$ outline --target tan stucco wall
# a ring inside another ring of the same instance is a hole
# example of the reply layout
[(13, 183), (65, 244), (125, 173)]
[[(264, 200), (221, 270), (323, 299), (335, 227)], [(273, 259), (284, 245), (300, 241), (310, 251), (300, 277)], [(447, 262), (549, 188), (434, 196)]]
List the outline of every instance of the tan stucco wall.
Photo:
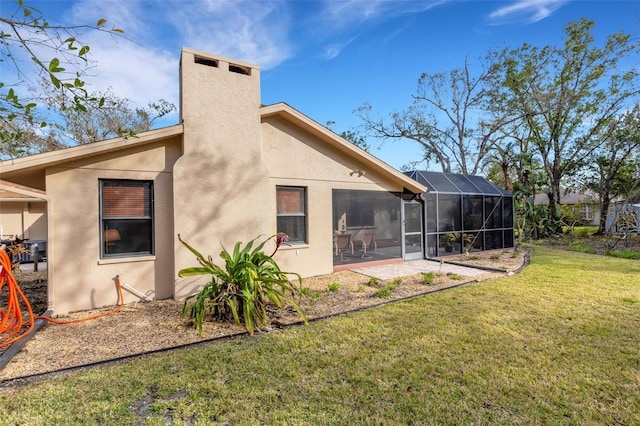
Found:
[[(117, 303), (114, 279), (118, 275), (123, 282), (156, 299), (171, 297), (182, 299), (200, 289), (209, 277), (177, 278), (179, 269), (196, 265), (195, 257), (177, 240), (177, 234), (205, 255), (212, 255), (218, 264), (221, 244), (231, 250), (237, 241), (246, 242), (261, 235), (276, 234), (276, 185), (302, 186), (307, 188), (307, 220), (308, 244), (283, 249), (275, 256), (282, 268), (308, 276), (333, 272), (332, 189), (341, 189), (402, 192), (402, 178), (383, 171), (379, 161), (361, 157), (306, 118), (295, 124), (279, 115), (277, 108), (263, 115), (260, 100), (260, 71), (257, 66), (190, 49), (183, 49), (180, 69), (182, 126), (173, 126), (164, 132), (148, 132), (141, 143), (127, 144), (126, 140), (102, 141), (95, 149), (75, 147), (58, 155), (35, 158), (30, 175), (27, 167), (14, 171), (10, 178), (46, 192), (46, 223), (49, 265), (49, 304), (55, 315)], [(99, 179), (154, 180), (154, 256), (100, 259)], [(125, 291), (125, 302), (138, 301), (138, 297)], [(377, 226), (386, 219), (376, 217)], [(356, 170), (366, 171), (360, 176)]]
[(22, 239), (43, 240), (47, 240), (46, 215), (46, 202), (10, 201), (7, 202), (0, 202), (0, 224), (2, 228), (2, 238), (17, 236)]
[[(307, 219), (308, 245), (287, 247), (279, 251), (275, 257), (282, 269), (299, 273), (304, 277), (329, 273), (333, 272), (333, 238), (332, 189), (343, 189), (401, 192), (403, 188), (383, 177), (374, 170), (315, 137), (303, 129), (293, 126), (286, 121), (277, 117), (270, 117), (262, 122), (262, 132), (264, 151), (264, 158), (270, 173), (269, 186), (269, 204), (264, 214), (268, 214), (271, 235), (276, 232), (276, 185), (303, 186), (307, 188)], [(357, 169), (367, 171), (363, 177), (351, 173)]]
[[(49, 301), (50, 308), (58, 314), (116, 304), (118, 300), (114, 278), (120, 276), (122, 281), (153, 298), (167, 298), (173, 296), (173, 217), (171, 213), (173, 201), (172, 178), (172, 168), (181, 151), (181, 138), (176, 137), (168, 140), (135, 147), (123, 152), (116, 152), (68, 163), (61, 167), (47, 168), (46, 185), (49, 199), (48, 210)], [(155, 256), (100, 260), (99, 179), (121, 179), (154, 180), (154, 218)], [(125, 290), (124, 297), (126, 303), (141, 300)]]
[[(180, 234), (183, 239), (206, 255), (217, 257), (223, 243), (230, 250), (236, 241), (247, 241), (269, 231), (269, 216), (265, 214), (265, 208), (270, 202), (269, 184), (267, 172), (263, 164), (260, 140), (260, 75), (258, 66), (229, 60), (222, 57), (184, 48), (181, 61), (181, 114), (184, 125), (184, 154), (174, 166), (174, 235)], [(198, 289), (206, 279), (190, 277), (176, 280), (176, 298), (182, 298)], [(196, 266), (195, 257), (176, 240), (175, 252), (176, 266), (175, 275), (183, 267)], [(218, 67), (195, 63), (195, 56), (217, 61)], [(230, 71), (230, 63), (250, 70), (250, 76)]]

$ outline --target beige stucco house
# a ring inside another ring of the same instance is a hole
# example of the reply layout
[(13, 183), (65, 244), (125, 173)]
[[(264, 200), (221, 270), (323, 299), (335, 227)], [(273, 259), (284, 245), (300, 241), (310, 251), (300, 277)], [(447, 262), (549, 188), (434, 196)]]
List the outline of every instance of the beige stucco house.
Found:
[[(403, 243), (404, 208), (416, 205), (415, 196), (426, 191), (424, 186), (348, 142), (287, 104), (260, 105), (260, 69), (255, 65), (185, 48), (180, 60), (180, 124), (151, 131), (126, 139), (118, 138), (12, 160), (0, 163), (0, 222), (4, 234), (45, 241), (48, 264), (48, 302), (55, 314), (116, 304), (115, 277), (152, 299), (183, 298), (200, 288), (204, 278), (179, 278), (176, 271), (195, 264), (194, 256), (179, 243), (177, 235), (215, 259), (222, 245), (232, 247), (234, 243), (286, 231), (291, 243), (277, 252), (276, 259), (282, 268), (308, 276), (329, 273), (358, 261), (402, 261), (406, 252), (416, 254)], [(125, 292), (125, 303), (141, 300), (132, 292)]]

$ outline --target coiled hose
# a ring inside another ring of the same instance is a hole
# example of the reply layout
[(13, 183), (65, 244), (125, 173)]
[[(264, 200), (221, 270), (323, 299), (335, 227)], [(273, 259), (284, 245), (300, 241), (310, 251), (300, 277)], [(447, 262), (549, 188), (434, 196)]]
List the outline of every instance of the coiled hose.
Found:
[[(68, 324), (81, 322), (106, 316), (115, 313), (123, 308), (124, 302), (121, 282), (119, 277), (116, 277), (116, 283), (119, 302), (117, 306), (112, 310), (94, 315), (88, 317), (65, 321), (61, 321), (42, 316), (34, 316), (31, 305), (23, 292), (19, 286), (12, 272), (12, 264), (8, 255), (4, 250), (0, 249), (0, 294), (6, 284), (7, 289), (7, 305), (5, 310), (0, 307), (0, 348), (9, 346), (12, 344), (25, 337), (33, 331), (35, 324), (35, 320), (40, 319), (56, 324)], [(22, 306), (27, 312), (27, 317), (23, 316), (23, 311)]]

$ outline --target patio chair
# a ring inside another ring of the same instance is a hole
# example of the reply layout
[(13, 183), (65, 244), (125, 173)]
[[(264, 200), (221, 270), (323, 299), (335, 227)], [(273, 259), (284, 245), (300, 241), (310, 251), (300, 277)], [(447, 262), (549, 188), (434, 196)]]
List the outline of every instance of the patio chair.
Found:
[(347, 258), (345, 258), (343, 254), (345, 251), (350, 249), (353, 256), (354, 252), (354, 246), (351, 240), (351, 234), (337, 234), (335, 238), (335, 244), (334, 242), (335, 250), (335, 255), (340, 256), (340, 260), (350, 260)]
[(363, 256), (362, 254), (363, 258), (367, 256), (367, 250), (370, 250), (373, 246), (374, 252), (374, 253), (377, 252), (377, 244), (374, 238), (375, 233), (365, 233), (362, 239), (357, 241), (362, 245)]

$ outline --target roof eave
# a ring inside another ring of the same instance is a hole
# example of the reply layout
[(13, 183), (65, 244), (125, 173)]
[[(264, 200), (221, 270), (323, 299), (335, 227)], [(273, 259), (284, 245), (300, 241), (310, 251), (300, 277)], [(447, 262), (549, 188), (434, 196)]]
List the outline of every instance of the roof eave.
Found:
[(183, 134), (184, 130), (182, 123), (177, 125), (171, 126), (145, 132), (135, 136), (126, 138), (120, 137), (88, 144), (85, 144), (63, 149), (0, 162), (0, 173), (6, 173), (48, 167), (66, 162), (97, 155), (107, 152), (115, 151), (158, 141)]

